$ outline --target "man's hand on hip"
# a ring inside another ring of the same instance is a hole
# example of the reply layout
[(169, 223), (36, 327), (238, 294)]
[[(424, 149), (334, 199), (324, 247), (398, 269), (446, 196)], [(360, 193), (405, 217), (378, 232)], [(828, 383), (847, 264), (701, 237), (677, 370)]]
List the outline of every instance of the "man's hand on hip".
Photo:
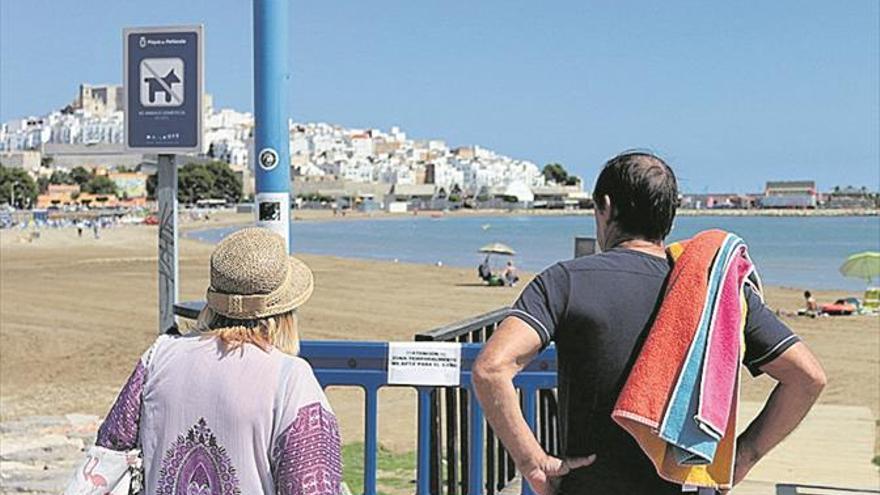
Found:
[(536, 495), (554, 495), (562, 476), (564, 476), (574, 469), (588, 466), (594, 462), (596, 458), (595, 454), (586, 457), (570, 458), (564, 460), (550, 456), (546, 456), (543, 460), (536, 465), (522, 468), (522, 475), (529, 484)]

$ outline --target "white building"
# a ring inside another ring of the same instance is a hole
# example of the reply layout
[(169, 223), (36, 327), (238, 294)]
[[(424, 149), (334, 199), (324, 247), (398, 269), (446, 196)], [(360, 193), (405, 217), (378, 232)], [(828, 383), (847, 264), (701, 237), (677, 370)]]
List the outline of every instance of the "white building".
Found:
[[(533, 189), (545, 186), (544, 178), (539, 168), (533, 163), (508, 157), (478, 146), (468, 146), (451, 150), (445, 141), (436, 139), (412, 140), (397, 125), (386, 132), (376, 129), (350, 129), (322, 122), (300, 123), (289, 121), (291, 166), (301, 176), (328, 176), (351, 182), (411, 185), (429, 184), (449, 191), (457, 184), (462, 190), (474, 192), (482, 188), (503, 191), (510, 187), (520, 190), (522, 185)], [(39, 149), (45, 145), (121, 145), (123, 141), (123, 114), (119, 109), (115, 87), (82, 85), (77, 101), (62, 112), (53, 112), (41, 117), (29, 117), (0, 124), (0, 151)], [(205, 125), (202, 153), (238, 167), (248, 167), (253, 171), (253, 114), (227, 109), (206, 108)]]
[(374, 154), (373, 139), (369, 134), (363, 133), (351, 135), (351, 148), (353, 153), (353, 157), (361, 159), (373, 156)]

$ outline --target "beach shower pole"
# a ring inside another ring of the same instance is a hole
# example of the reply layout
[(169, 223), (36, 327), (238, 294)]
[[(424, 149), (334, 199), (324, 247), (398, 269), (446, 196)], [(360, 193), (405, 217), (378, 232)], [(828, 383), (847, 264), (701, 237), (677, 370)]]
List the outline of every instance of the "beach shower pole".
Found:
[(254, 138), (255, 166), (255, 212), (257, 225), (271, 229), (283, 236), (290, 252), (290, 178), (289, 155), (289, 129), (287, 113), (288, 51), (288, 0), (253, 0), (254, 38), (254, 77), (255, 125)]

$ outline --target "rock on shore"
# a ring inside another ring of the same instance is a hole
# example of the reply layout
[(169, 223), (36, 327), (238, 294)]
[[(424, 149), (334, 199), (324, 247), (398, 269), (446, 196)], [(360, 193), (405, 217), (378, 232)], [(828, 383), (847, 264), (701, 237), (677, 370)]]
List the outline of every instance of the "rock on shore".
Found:
[(74, 469), (82, 460), (86, 448), (93, 444), (100, 421), (97, 416), (76, 414), (71, 414), (64, 416), (34, 416), (0, 423), (0, 494), (30, 494), (37, 495), (62, 493)]

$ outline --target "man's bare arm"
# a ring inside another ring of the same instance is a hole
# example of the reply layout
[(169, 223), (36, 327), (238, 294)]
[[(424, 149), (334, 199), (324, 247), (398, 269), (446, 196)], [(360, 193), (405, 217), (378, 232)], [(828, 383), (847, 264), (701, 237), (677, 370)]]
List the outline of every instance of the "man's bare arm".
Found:
[(740, 482), (754, 465), (793, 431), (800, 423), (814, 404), (827, 382), (825, 373), (817, 359), (805, 344), (799, 342), (792, 346), (777, 358), (760, 368), (778, 382), (761, 412), (738, 438), (735, 483)]
[(537, 354), (541, 348), (541, 341), (537, 333), (519, 318), (507, 318), (499, 327), (484, 347), (474, 365), (473, 374), (474, 387), (487, 419), (519, 467), (539, 462), (544, 452), (529, 428), (521, 412), (518, 396), (512, 381), (515, 375), (525, 367)]
[(537, 441), (522, 414), (517, 393), (513, 385), (513, 379), (541, 350), (541, 341), (538, 335), (528, 324), (516, 317), (508, 317), (499, 327), (484, 347), (473, 368), (473, 380), (474, 388), (487, 420), (514, 460), (518, 468), (537, 494), (542, 495), (552, 493), (551, 479), (567, 474), (569, 470), (588, 465), (593, 461), (594, 457), (574, 459), (564, 461), (548, 456)]

